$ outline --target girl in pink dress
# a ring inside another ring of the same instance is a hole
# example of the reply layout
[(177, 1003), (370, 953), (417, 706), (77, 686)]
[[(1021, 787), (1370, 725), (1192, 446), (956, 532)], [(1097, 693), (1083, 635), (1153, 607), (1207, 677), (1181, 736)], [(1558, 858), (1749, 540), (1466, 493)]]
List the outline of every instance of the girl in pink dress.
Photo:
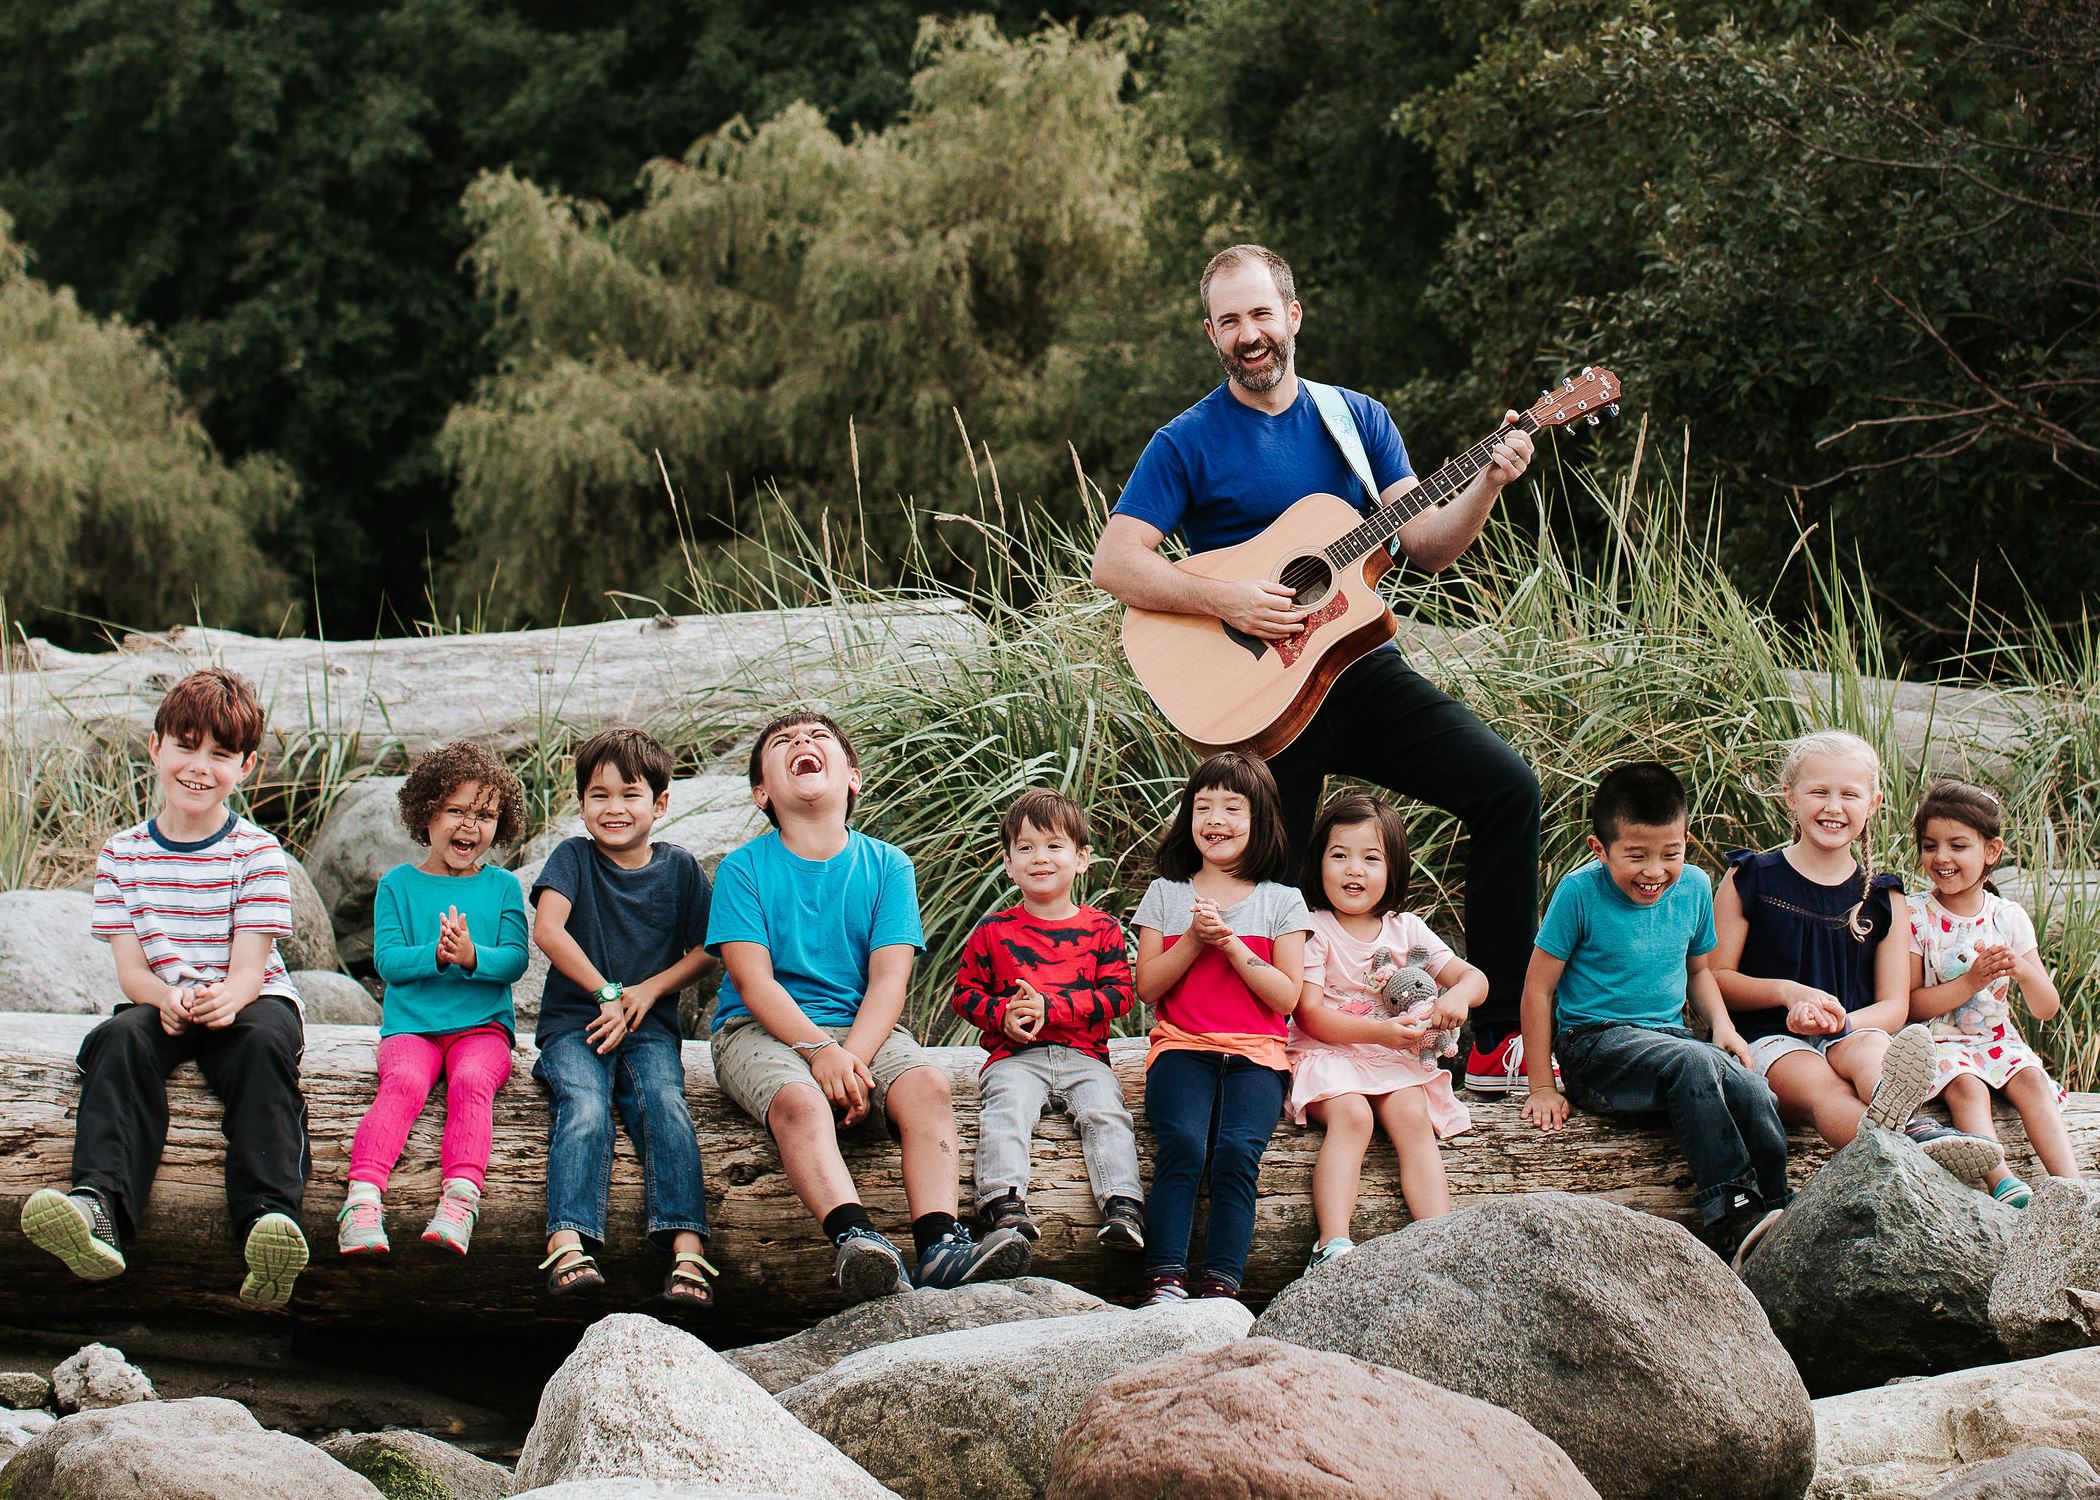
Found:
[[(1449, 1075), (1421, 1054), (1432, 1031), (1459, 1026), (1488, 993), (1486, 976), (1460, 959), (1417, 917), (1404, 911), (1410, 870), (1404, 824), (1394, 807), (1365, 795), (1347, 795), (1324, 807), (1309, 844), (1301, 886), (1312, 912), (1305, 952), (1303, 992), (1291, 1024), (1288, 1046), (1292, 1081), (1287, 1111), (1295, 1124), (1312, 1117), (1327, 1129), (1314, 1170), (1313, 1199), (1318, 1237), (1308, 1271), (1354, 1248), (1349, 1233), (1359, 1192), (1362, 1163), (1375, 1126), (1382, 1126), (1394, 1144), (1408, 1213), (1417, 1221), (1449, 1212), (1449, 1193), (1436, 1142), (1469, 1127), (1469, 1114), (1454, 1094)], [(1369, 979), (1389, 968), (1379, 950), (1428, 971), (1439, 991), (1427, 1015), (1393, 1014)]]

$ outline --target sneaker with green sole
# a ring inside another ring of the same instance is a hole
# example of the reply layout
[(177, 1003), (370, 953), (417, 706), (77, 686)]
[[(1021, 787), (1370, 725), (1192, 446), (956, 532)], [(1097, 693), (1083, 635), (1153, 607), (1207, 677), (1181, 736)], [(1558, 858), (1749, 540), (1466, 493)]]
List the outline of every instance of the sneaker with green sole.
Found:
[(282, 1308), (289, 1302), (298, 1276), (308, 1263), (308, 1245), (297, 1222), (284, 1213), (273, 1212), (260, 1217), (249, 1230), (243, 1250), (248, 1271), (239, 1290), (239, 1301), (255, 1307)]
[(108, 1280), (126, 1271), (126, 1261), (118, 1242), (119, 1237), (107, 1207), (98, 1193), (86, 1189), (64, 1192), (48, 1188), (37, 1191), (25, 1202), (20, 1219), (23, 1232), (33, 1244), (60, 1260), (75, 1276), (92, 1281)]

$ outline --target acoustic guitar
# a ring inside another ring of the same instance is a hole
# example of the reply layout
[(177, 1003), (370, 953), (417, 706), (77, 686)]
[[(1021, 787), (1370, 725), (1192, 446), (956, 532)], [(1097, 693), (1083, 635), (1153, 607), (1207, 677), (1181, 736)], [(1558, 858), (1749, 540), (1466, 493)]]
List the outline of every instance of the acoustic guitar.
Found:
[[(1169, 722), (1200, 752), (1237, 749), (1268, 759), (1300, 735), (1342, 670), (1396, 634), (1398, 624), (1375, 585), (1394, 562), (1386, 545), (1411, 518), (1457, 495), (1490, 464), (1492, 447), (1510, 429), (1507, 425), (1454, 457), (1417, 487), (1367, 513), (1333, 494), (1313, 493), (1296, 502), (1261, 533), (1237, 545), (1190, 556), (1174, 566), (1207, 579), (1276, 581), (1292, 591), (1296, 607), (1312, 610), (1295, 635), (1269, 641), (1238, 630), (1216, 617), (1128, 608), (1123, 624), (1123, 649), (1137, 676)], [(1588, 368), (1543, 395), (1512, 425), (1528, 433), (1617, 413), (1621, 386), (1608, 369)]]

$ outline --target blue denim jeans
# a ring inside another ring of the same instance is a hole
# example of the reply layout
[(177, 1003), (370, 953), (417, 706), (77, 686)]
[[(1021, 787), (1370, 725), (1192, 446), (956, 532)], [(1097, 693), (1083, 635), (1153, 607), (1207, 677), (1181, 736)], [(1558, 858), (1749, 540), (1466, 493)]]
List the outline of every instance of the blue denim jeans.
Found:
[(1145, 1259), (1147, 1274), (1187, 1270), (1197, 1194), (1208, 1159), (1211, 1205), (1203, 1273), (1240, 1285), (1253, 1235), (1259, 1162), (1281, 1114), (1290, 1076), (1239, 1055), (1174, 1049), (1160, 1054), (1146, 1073), (1146, 1111), (1156, 1137), (1153, 1183), (1148, 1203)]
[(660, 1248), (670, 1248), (677, 1231), (708, 1232), (702, 1168), (695, 1129), (685, 1101), (682, 1060), (678, 1042), (649, 1032), (627, 1036), (611, 1054), (598, 1055), (581, 1029), (552, 1037), (541, 1050), (533, 1072), (551, 1096), (547, 1165), (547, 1231), (573, 1230), (593, 1253), (603, 1244), (613, 1158), (615, 1108), (636, 1147), (643, 1163), (647, 1238)]
[(1782, 1208), (1792, 1199), (1786, 1176), (1787, 1136), (1772, 1093), (1763, 1081), (1722, 1050), (1682, 1027), (1652, 1028), (1623, 1023), (1593, 1023), (1562, 1030), (1553, 1043), (1569, 1098), (1578, 1109), (1597, 1114), (1667, 1113), (1698, 1188), (1693, 1202), (1707, 1225), (1724, 1216), (1739, 1192), (1764, 1209)]

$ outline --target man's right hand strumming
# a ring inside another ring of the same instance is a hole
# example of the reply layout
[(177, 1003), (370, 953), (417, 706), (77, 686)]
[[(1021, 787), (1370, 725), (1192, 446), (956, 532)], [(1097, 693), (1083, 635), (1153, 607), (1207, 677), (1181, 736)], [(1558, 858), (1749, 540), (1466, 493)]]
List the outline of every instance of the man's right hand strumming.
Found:
[(1263, 639), (1287, 638), (1298, 633), (1309, 611), (1296, 607), (1292, 591), (1279, 584), (1259, 581), (1221, 581), (1217, 585), (1227, 591), (1226, 606), (1218, 611), (1225, 623), (1247, 634)]

